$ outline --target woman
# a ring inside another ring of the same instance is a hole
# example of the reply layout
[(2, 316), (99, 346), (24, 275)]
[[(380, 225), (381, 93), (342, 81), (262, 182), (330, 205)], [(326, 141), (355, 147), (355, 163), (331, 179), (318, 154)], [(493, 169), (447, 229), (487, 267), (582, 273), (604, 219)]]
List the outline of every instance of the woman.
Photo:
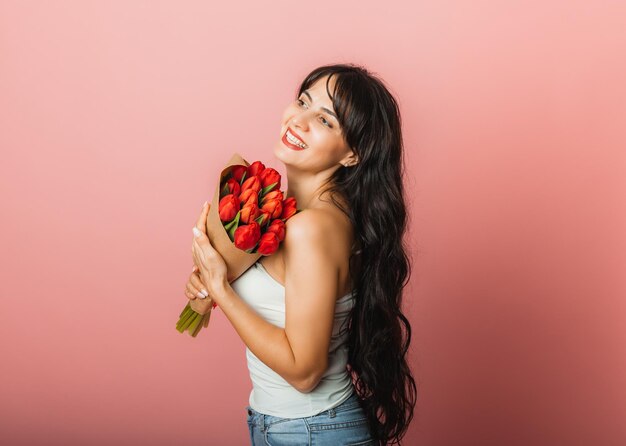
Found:
[[(403, 188), (401, 120), (397, 103), (382, 82), (364, 68), (351, 64), (319, 66), (304, 79), (293, 102), (283, 111), (280, 140), (273, 154), (286, 165), (288, 184), (287, 197), (294, 196), (301, 212), (287, 220), (285, 239), (274, 255), (262, 258), (230, 285), (226, 279), (226, 267), (220, 255), (213, 249), (205, 233), (197, 233), (192, 246), (194, 262), (200, 269), (192, 274), (185, 288), (193, 310), (205, 315), (214, 299), (244, 341), (253, 388), (246, 408), (252, 444), (296, 445), (316, 443), (334, 445), (399, 444), (412, 418), (417, 389), (406, 359), (412, 328), (400, 309), (402, 292), (410, 274), (410, 265), (403, 241), (407, 217)], [(209, 205), (205, 205), (196, 227), (203, 232)], [(202, 289), (212, 299), (196, 299)]]

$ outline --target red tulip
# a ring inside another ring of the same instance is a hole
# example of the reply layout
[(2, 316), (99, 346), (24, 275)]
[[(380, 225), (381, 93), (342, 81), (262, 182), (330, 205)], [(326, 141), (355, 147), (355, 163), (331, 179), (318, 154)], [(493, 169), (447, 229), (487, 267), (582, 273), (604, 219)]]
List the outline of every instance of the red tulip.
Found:
[(274, 187), (271, 189), (272, 191), (279, 190), (280, 188), (281, 177), (279, 173), (275, 169), (271, 168), (265, 168), (259, 175), (261, 182), (263, 188), (270, 186), (271, 184), (276, 183)]
[(241, 193), (249, 189), (251, 189), (258, 193), (261, 189), (261, 184), (258, 176), (251, 176), (244, 180), (244, 181), (241, 187)]
[(261, 171), (265, 170), (265, 165), (260, 161), (254, 161), (247, 169), (247, 177), (255, 176), (259, 175)]
[(259, 223), (253, 221), (246, 225), (242, 225), (237, 228), (234, 233), (234, 243), (236, 247), (245, 251), (252, 249), (256, 245), (259, 240), (261, 236)]
[(240, 199), (236, 196), (232, 194), (228, 194), (221, 199), (219, 203), (219, 212), (220, 220), (224, 222), (228, 222), (234, 219), (236, 215), (240, 208)]
[(259, 245), (256, 251), (264, 255), (271, 255), (277, 250), (279, 245), (279, 241), (277, 235), (273, 232), (265, 232), (261, 237), (259, 241)]
[(247, 167), (242, 165), (234, 165), (231, 171), (233, 179), (234, 179), (240, 184), (244, 173), (247, 172)]
[(250, 203), (244, 205), (241, 210), (240, 218), (240, 222), (247, 224), (251, 221), (255, 219), (259, 216), (259, 209), (257, 203)]
[(274, 219), (270, 224), (267, 229), (267, 232), (272, 232), (276, 234), (278, 238), (279, 242), (283, 240), (285, 236), (285, 223), (280, 219)]
[(296, 203), (295, 197), (289, 197), (283, 201), (283, 208), (281, 217), (284, 221), (292, 216), (297, 212)]
[(231, 193), (236, 196), (239, 196), (241, 188), (240, 184), (233, 178), (231, 178), (226, 181), (225, 186), (223, 190), (225, 189), (225, 194), (229, 194)]
[(262, 205), (262, 209), (270, 212), (270, 217), (274, 219), (280, 217), (283, 209), (282, 204), (282, 199), (272, 199), (274, 200), (269, 200)]
[(261, 200), (261, 204), (273, 199), (283, 199), (283, 193), (279, 190), (271, 190), (273, 191), (267, 193), (263, 196)]
[(263, 226), (270, 220), (271, 216), (270, 212), (262, 209), (259, 210), (259, 214), (257, 217), (257, 221), (261, 227), (262, 226)]
[(258, 194), (255, 190), (251, 189), (248, 189), (240, 193), (239, 197), (242, 203), (245, 204), (249, 204), (251, 203), (258, 204)]

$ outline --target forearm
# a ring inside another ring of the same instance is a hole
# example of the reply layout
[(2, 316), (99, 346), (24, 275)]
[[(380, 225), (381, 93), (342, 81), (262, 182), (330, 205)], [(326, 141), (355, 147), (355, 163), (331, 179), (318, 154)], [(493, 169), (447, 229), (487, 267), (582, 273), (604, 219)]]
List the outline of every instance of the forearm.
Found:
[(266, 321), (256, 312), (227, 284), (220, 284), (219, 291), (219, 307), (229, 320), (242, 340), (256, 357), (296, 388), (308, 387), (305, 383), (308, 377), (304, 377), (298, 369), (295, 356), (289, 343), (285, 330)]

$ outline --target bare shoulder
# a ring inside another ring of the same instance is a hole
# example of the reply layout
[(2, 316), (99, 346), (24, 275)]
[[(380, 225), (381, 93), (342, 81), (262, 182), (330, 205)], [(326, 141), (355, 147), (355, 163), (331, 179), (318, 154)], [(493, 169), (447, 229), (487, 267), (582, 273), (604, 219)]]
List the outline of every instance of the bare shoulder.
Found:
[(324, 234), (332, 228), (332, 217), (328, 211), (321, 209), (306, 209), (290, 217), (285, 223), (286, 232), (292, 241), (302, 241), (302, 239), (313, 237), (318, 237)]
[(316, 261), (321, 262), (335, 271), (339, 271), (340, 283), (339, 289), (347, 290), (350, 285), (346, 282), (348, 259), (351, 245), (352, 233), (348, 218), (338, 210), (314, 208), (307, 208), (290, 217), (285, 223), (285, 238), (276, 253), (270, 256), (263, 256), (260, 261), (264, 267), (279, 283), (283, 284), (287, 282), (286, 273), (288, 264), (300, 266), (304, 264), (311, 269)]
[(293, 243), (297, 245), (301, 243), (312, 243), (333, 246), (340, 245), (344, 245), (350, 242), (351, 236), (351, 227), (346, 216), (340, 215), (341, 211), (324, 208), (310, 208), (302, 211), (289, 218), (286, 223), (286, 235), (285, 239), (286, 245)]
[(349, 219), (340, 209), (327, 207), (329, 208), (308, 208), (296, 214), (287, 220), (283, 257), (285, 271), (289, 268), (288, 265), (302, 265), (303, 261), (312, 268), (316, 262), (324, 262), (328, 267), (333, 269), (337, 275), (339, 281), (337, 285), (338, 291), (342, 296), (352, 288), (349, 279), (349, 262), (353, 241), (353, 229)]

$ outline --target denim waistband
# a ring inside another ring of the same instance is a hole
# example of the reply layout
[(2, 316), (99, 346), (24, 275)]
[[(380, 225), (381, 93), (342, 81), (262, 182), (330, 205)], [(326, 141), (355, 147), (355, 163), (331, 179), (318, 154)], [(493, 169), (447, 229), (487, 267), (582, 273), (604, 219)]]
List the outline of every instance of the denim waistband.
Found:
[(346, 411), (354, 408), (360, 406), (360, 401), (357, 394), (353, 392), (348, 399), (341, 403), (337, 406), (327, 410), (320, 413), (322, 414), (329, 414)]
[[(332, 408), (323, 411), (315, 415), (307, 417), (299, 417), (302, 418), (307, 418), (307, 419), (320, 416), (328, 416), (332, 418), (338, 413), (339, 413), (353, 409), (356, 407), (360, 406), (360, 401), (358, 395), (354, 391), (348, 398), (338, 405)], [(246, 406), (246, 409), (249, 416), (256, 419), (261, 416), (275, 420), (284, 419), (288, 419), (276, 416), (263, 414), (254, 410), (250, 406)]]

